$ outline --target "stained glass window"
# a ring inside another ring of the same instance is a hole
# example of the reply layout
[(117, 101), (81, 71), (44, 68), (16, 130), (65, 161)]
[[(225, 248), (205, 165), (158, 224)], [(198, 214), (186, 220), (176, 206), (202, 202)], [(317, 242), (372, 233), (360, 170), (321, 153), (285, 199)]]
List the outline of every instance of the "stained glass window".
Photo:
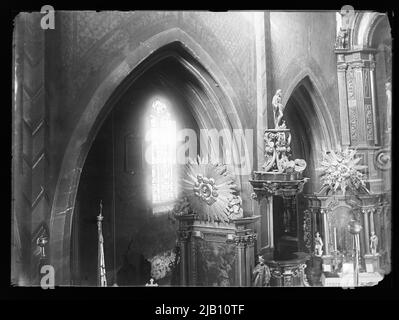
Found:
[(161, 211), (166, 204), (165, 210), (167, 210), (167, 204), (173, 202), (177, 196), (176, 158), (176, 122), (172, 117), (166, 105), (159, 100), (155, 100), (152, 104), (150, 115), (150, 144), (151, 186), (152, 202), (154, 206), (154, 211)]

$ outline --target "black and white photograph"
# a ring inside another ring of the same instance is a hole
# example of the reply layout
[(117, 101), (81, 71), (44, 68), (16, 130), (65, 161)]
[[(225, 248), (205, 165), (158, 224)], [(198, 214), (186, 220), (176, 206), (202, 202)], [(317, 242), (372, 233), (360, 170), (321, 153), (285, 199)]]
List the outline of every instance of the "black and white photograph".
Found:
[[(218, 12), (203, 10), (63, 10), (50, 3), (15, 15), (12, 38), (12, 174), (11, 225), (3, 226), (11, 229), (11, 286), (49, 289), (60, 287), (204, 287), (262, 287), (262, 292), (289, 287), (349, 288), (378, 287), (393, 270), (392, 177), (392, 12), (359, 9), (349, 4), (332, 10), (230, 10)], [(160, 305), (159, 313), (168, 314), (168, 307)]]

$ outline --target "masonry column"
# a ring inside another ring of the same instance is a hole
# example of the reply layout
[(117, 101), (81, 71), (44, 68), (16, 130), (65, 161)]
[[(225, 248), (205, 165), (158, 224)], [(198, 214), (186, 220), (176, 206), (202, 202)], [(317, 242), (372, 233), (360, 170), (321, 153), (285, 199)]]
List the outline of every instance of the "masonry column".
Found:
[(369, 183), (369, 190), (374, 193), (380, 193), (382, 190), (382, 180), (379, 173), (375, 167), (374, 160), (376, 151), (380, 148), (377, 129), (377, 124), (375, 82), (375, 60), (374, 56), (375, 50), (370, 48), (364, 49), (360, 51), (352, 51), (345, 53), (345, 62), (348, 66), (346, 71), (347, 89), (350, 131), (350, 146), (357, 148), (358, 152), (363, 158), (363, 164), (368, 166), (369, 170), (367, 179)]
[(369, 214), (367, 213), (372, 212), (368, 209), (364, 209), (366, 210), (362, 210), (364, 221), (364, 230), (365, 244), (366, 254), (370, 254), (369, 239), (370, 239), (369, 228), (369, 224), (368, 222), (369, 218)]
[(340, 112), (341, 134), (342, 137), (341, 142), (343, 146), (349, 146), (350, 144), (349, 124), (348, 111), (348, 101), (347, 94), (346, 77), (347, 63), (345, 63), (345, 59), (343, 54), (339, 54), (337, 57), (337, 66), (338, 84), (339, 102)]
[(323, 223), (324, 241), (324, 249), (325, 255), (329, 255), (330, 254), (329, 249), (329, 242), (330, 244), (329, 233), (328, 223), (327, 214), (327, 210), (323, 209), (321, 209), (320, 212), (322, 215)]

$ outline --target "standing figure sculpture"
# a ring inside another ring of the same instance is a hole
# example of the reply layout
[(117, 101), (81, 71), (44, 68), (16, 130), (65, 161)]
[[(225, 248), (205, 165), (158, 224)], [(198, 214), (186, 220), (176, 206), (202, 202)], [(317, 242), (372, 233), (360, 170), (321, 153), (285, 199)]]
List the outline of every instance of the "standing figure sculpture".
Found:
[(338, 33), (336, 41), (336, 48), (339, 49), (344, 49), (347, 47), (347, 43), (348, 31), (345, 29), (341, 27)]
[(323, 253), (322, 246), (323, 248), (323, 242), (320, 236), (319, 232), (316, 232), (315, 241), (315, 256), (321, 257)]
[(374, 231), (371, 232), (370, 241), (370, 249), (372, 254), (375, 255), (377, 254), (378, 238)]
[(253, 271), (253, 286), (258, 287), (264, 287), (269, 285), (271, 274), (269, 267), (264, 263), (264, 259), (262, 255), (259, 255), (258, 258), (259, 262), (255, 267)]
[(282, 129), (286, 128), (284, 120), (282, 125), (280, 126), (279, 124), (283, 116), (283, 112), (285, 108), (283, 104), (282, 103), (281, 93), (282, 93), (281, 89), (278, 89), (272, 100), (273, 109), (274, 115), (274, 129)]

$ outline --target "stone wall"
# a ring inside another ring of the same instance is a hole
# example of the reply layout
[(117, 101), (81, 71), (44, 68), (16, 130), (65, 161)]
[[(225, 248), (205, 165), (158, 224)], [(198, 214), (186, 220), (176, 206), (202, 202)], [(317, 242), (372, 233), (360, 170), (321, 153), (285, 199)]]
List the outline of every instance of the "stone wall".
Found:
[[(91, 124), (96, 114), (88, 111), (93, 105), (102, 107), (111, 95), (132, 70), (136, 70), (153, 52), (167, 44), (176, 41), (181, 42), (183, 47), (212, 77), (214, 86), (224, 93), (234, 108), (224, 111), (229, 115), (233, 114), (241, 120), (243, 128), (256, 129), (257, 122), (257, 101), (255, 38), (254, 26), (249, 13), (232, 12), (222, 13), (200, 12), (70, 12), (57, 11), (55, 17), (55, 30), (40, 30), (40, 14), (21, 14), (16, 21), (20, 27), (14, 36), (17, 40), (15, 52), (19, 68), (16, 76), (20, 90), (16, 100), (14, 151), (18, 159), (14, 166), (14, 178), (23, 170), (24, 174), (17, 177), (14, 190), (17, 194), (14, 209), (18, 211), (17, 221), (25, 264), (36, 270), (30, 262), (31, 250), (36, 248), (34, 241), (41, 226), (50, 227), (50, 211), (54, 212), (54, 218), (70, 221), (74, 209), (66, 203), (76, 195), (78, 181), (70, 184), (68, 179), (75, 177), (73, 172), (83, 169), (76, 166), (64, 176), (59, 175), (66, 161), (68, 146), (76, 144), (75, 151), (90, 147), (90, 142), (84, 134), (92, 129)], [(270, 37), (266, 37), (265, 47), (271, 58), (267, 88), (283, 90), (285, 103), (298, 82), (306, 76), (310, 78), (326, 109), (330, 112), (335, 125), (335, 130), (339, 132), (335, 57), (333, 49), (335, 37), (335, 13), (301, 12), (270, 12)], [(59, 236), (54, 243), (61, 242), (68, 230), (68, 223), (59, 225), (50, 232)], [(65, 206), (53, 201), (57, 196), (65, 202)], [(64, 261), (59, 264), (68, 269), (68, 262)], [(62, 186), (60, 193), (56, 195), (57, 186)], [(69, 252), (68, 247), (61, 247), (64, 252)], [(50, 248), (59, 256), (58, 249)], [(71, 136), (77, 137), (77, 141), (71, 141)]]
[(336, 27), (335, 12), (270, 12), (270, 28), (271, 42), (270, 46), (271, 54), (271, 61), (273, 77), (273, 92), (278, 89), (282, 89), (283, 95), (283, 103), (287, 102), (296, 86), (304, 77), (308, 76), (316, 90), (315, 94), (321, 96), (324, 106), (331, 115), (333, 121), (337, 132), (339, 135), (339, 110), (337, 101), (338, 97), (338, 93), (336, 67), (336, 57), (334, 53), (334, 47)]

